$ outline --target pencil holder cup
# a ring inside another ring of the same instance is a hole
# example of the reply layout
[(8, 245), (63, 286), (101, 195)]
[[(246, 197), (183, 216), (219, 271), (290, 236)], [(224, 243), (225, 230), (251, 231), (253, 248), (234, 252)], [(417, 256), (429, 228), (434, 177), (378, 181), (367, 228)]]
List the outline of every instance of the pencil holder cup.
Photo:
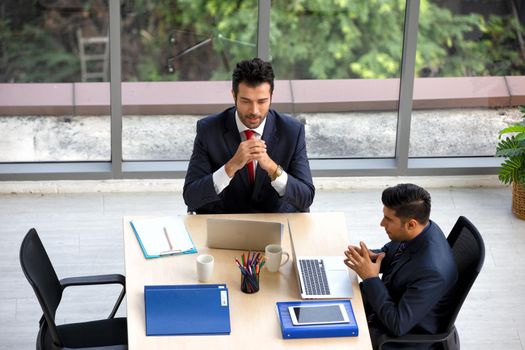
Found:
[(259, 291), (259, 278), (258, 274), (253, 275), (241, 273), (241, 291), (245, 293), (250, 294), (255, 293)]

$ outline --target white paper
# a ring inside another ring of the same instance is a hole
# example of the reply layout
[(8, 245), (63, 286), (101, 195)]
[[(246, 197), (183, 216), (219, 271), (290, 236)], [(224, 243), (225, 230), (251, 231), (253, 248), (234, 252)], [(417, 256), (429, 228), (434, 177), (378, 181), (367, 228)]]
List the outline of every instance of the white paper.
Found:
[(135, 233), (138, 235), (147, 255), (154, 256), (170, 252), (170, 246), (164, 230), (167, 232), (174, 254), (177, 251), (184, 252), (194, 248), (193, 243), (181, 217), (177, 216), (171, 217), (160, 217), (156, 218), (132, 220), (132, 223), (135, 229)]

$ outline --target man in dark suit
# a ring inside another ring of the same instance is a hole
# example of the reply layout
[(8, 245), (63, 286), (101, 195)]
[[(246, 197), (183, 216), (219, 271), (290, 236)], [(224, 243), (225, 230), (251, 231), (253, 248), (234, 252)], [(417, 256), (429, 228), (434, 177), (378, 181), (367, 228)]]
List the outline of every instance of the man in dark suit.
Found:
[[(443, 331), (444, 321), (451, 303), (450, 295), (458, 277), (456, 264), (450, 247), (443, 233), (437, 224), (429, 220), (431, 205), (430, 194), (422, 188), (412, 184), (401, 184), (384, 190), (382, 197), (384, 216), (381, 223), (391, 241), (379, 250), (369, 250), (362, 241), (359, 247), (349, 246), (345, 252), (346, 258), (345, 263), (363, 279), (361, 286), (371, 337), (375, 348), (377, 337), (384, 333), (399, 336), (409, 333), (433, 334)], [(386, 344), (382, 349), (429, 349), (430, 345)]]
[(296, 212), (307, 212), (314, 198), (315, 192), (306, 151), (304, 126), (296, 120), (270, 109), (274, 83), (274, 74), (271, 64), (255, 58), (237, 64), (232, 76), (232, 94), (236, 106), (219, 113), (199, 120), (197, 124), (197, 132), (183, 190), (183, 196), (189, 211), (200, 213)]

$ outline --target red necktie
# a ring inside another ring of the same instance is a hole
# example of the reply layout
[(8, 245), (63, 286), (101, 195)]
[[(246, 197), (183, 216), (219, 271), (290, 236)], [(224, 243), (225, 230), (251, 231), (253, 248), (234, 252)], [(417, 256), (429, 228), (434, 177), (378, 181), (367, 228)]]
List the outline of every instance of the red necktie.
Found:
[[(250, 185), (254, 183), (255, 175), (255, 168), (254, 163), (255, 162), (251, 161), (247, 163), (249, 178)], [(253, 130), (246, 130), (244, 131), (247, 140), (251, 139), (255, 133)]]

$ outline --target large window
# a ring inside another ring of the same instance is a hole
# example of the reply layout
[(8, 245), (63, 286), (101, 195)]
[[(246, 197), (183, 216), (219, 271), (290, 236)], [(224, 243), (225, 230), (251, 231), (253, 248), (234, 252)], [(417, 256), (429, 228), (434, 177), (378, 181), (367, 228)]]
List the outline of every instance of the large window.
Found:
[[(309, 1), (275, 2), (271, 8), (270, 53), (278, 79), (293, 79), (294, 112), (305, 124), (309, 157), (318, 159), (335, 158), (393, 158), (395, 154), (399, 82), (402, 55), (405, 1), (373, 1), (364, 0), (351, 2), (329, 1)], [(355, 106), (343, 108), (334, 113), (302, 113), (300, 103), (318, 99), (322, 103), (321, 89), (327, 100), (356, 101)], [(325, 85), (303, 79), (313, 80), (328, 79), (345, 79), (346, 84), (333, 84)]]
[(257, 0), (180, 0), (160, 1), (132, 0), (8, 0), (0, 1), (0, 179), (183, 177), (193, 148), (196, 121), (232, 106), (231, 74), (236, 62), (258, 56), (272, 62), (277, 78), (271, 107), (294, 117), (305, 125), (308, 152), (314, 176), (363, 175), (473, 174), (494, 173), (501, 159), (493, 157), (499, 130), (519, 116), (516, 106), (525, 102), (525, 4), (516, 0), (471, 1), (467, 0), (305, 0), (283, 1)]
[(498, 131), (517, 115), (514, 108), (495, 107), (500, 104), (498, 98), (508, 98), (508, 79), (504, 76), (525, 75), (525, 49), (523, 45), (525, 10), (521, 4), (521, 20), (518, 1), (492, 1), (489, 6), (483, 2), (421, 0), (415, 72), (414, 103), (410, 143), (410, 157), (445, 157), (490, 156), (494, 155)]
[(106, 2), (102, 0), (80, 1), (22, 1), (8, 0), (0, 2), (0, 81), (3, 85), (2, 92), (6, 107), (0, 116), (0, 162), (41, 162), (110, 160), (109, 95), (108, 13)]
[[(133, 105), (150, 105), (152, 96), (163, 101), (168, 105), (180, 100), (191, 101), (193, 94), (213, 93), (208, 90), (200, 88), (205, 83), (196, 83), (188, 84), (185, 93), (188, 98), (182, 98), (174, 92), (176, 86), (169, 83), (160, 84), (135, 84), (130, 82), (230, 80), (233, 67), (239, 60), (256, 57), (257, 17), (257, 1), (189, 1), (180, 0), (162, 3), (147, 1), (138, 1), (127, 3), (122, 12), (122, 97), (125, 116), (123, 120), (123, 160), (188, 160), (191, 154), (196, 121), (204, 115), (191, 112), (185, 115), (174, 115), (167, 109), (152, 113), (139, 107), (127, 108)], [(221, 96), (228, 96), (230, 87), (226, 84)]]

